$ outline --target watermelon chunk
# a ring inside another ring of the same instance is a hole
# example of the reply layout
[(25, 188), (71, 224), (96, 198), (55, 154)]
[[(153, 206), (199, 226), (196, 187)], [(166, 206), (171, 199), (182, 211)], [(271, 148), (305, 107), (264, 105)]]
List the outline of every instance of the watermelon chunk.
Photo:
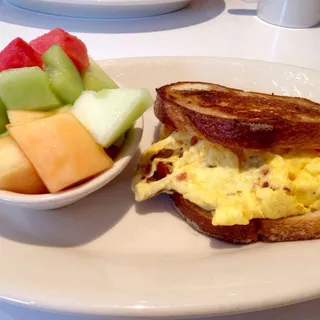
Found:
[(60, 45), (60, 46), (73, 62), (79, 71), (89, 68), (89, 59), (87, 49), (84, 43), (79, 39), (60, 28), (56, 28), (45, 34), (35, 39), (30, 42), (31, 47), (41, 55), (45, 53), (52, 45), (56, 44)]
[(28, 67), (33, 67), (38, 66), (42, 68), (43, 63), (40, 54), (35, 51), (29, 44), (19, 37), (9, 43), (0, 53), (0, 72), (8, 69)]

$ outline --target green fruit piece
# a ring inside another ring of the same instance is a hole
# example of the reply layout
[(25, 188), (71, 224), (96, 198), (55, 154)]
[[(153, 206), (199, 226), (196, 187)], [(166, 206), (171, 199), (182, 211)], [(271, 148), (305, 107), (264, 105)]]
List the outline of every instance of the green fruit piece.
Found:
[(50, 89), (47, 75), (38, 67), (25, 67), (27, 68), (12, 69), (0, 72), (0, 98), (3, 102), (8, 110), (31, 110), (40, 111), (49, 110), (57, 107), (61, 105), (60, 101), (58, 99)]
[(130, 89), (122, 88), (120, 89), (105, 89), (98, 92), (88, 91), (83, 92), (79, 99), (78, 99), (70, 110), (87, 129), (96, 141), (97, 142), (106, 148), (113, 144), (118, 138), (130, 128), (133, 124), (146, 110), (153, 102), (149, 92), (145, 89)]
[(90, 56), (89, 60), (90, 62), (90, 66), (89, 68), (82, 71), (81, 76), (86, 90), (99, 91), (105, 89), (111, 89), (118, 88), (118, 86), (100, 67)]
[(9, 122), (9, 121), (6, 108), (4, 103), (0, 100), (0, 134), (3, 134), (1, 133), (6, 132), (6, 126)]
[(71, 109), (72, 105), (64, 105), (64, 106), (57, 108), (53, 110), (52, 111), (56, 113), (60, 113), (69, 111)]
[(52, 89), (56, 94), (64, 102), (68, 104), (73, 104), (85, 89), (84, 88), (80, 74), (75, 66), (72, 61), (59, 45), (53, 45), (42, 55), (42, 59), (45, 64), (45, 71), (48, 75)]
[(3, 137), (10, 135), (9, 134), (9, 132), (7, 131), (5, 131), (0, 134), (0, 138)]

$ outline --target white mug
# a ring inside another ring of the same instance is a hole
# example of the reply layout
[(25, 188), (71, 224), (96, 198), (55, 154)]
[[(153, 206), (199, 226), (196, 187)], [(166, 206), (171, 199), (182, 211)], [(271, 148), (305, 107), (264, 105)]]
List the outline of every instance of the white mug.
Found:
[(320, 23), (320, 0), (257, 0), (257, 16), (261, 19), (269, 23), (276, 25), (293, 28), (307, 28), (315, 26)]

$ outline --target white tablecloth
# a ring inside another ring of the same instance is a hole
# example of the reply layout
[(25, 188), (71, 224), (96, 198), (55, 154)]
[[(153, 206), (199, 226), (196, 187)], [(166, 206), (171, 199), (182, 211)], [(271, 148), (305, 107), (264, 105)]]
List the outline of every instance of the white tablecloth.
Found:
[[(198, 0), (192, 5), (180, 11), (170, 14), (156, 17), (133, 20), (83, 20), (42, 15), (14, 8), (0, 0), (0, 48), (4, 47), (7, 43), (17, 36), (22, 36), (25, 40), (30, 40), (47, 30), (58, 26), (78, 35), (87, 45), (92, 56), (97, 59), (140, 56), (187, 55), (233, 57), (272, 61), (301, 66), (320, 70), (320, 26), (310, 29), (298, 30), (276, 27), (260, 21), (255, 15), (255, 5), (238, 0)], [(265, 320), (269, 319), (286, 320), (318, 320), (320, 312), (320, 299), (291, 306), (249, 314), (211, 318), (225, 320)], [(1, 303), (0, 308), (0, 320), (89, 320), (94, 318), (47, 313)]]

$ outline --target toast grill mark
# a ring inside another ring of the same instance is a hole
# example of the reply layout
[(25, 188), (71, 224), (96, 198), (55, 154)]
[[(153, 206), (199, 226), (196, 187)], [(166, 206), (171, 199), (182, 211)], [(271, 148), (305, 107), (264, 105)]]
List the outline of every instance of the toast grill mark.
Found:
[(320, 142), (320, 105), (307, 99), (295, 97), (288, 97), (244, 91), (208, 83), (194, 82), (179, 82), (156, 89), (158, 94), (155, 105), (155, 115), (161, 122), (177, 131), (187, 132), (214, 143), (220, 144), (230, 147), (256, 149), (269, 149), (275, 146), (294, 148), (319, 148)]
[(223, 119), (213, 116), (204, 115), (195, 111), (187, 110), (184, 112), (188, 118), (193, 120), (193, 122), (207, 140), (216, 143), (228, 146), (236, 146), (240, 144), (254, 143), (253, 149), (257, 149), (268, 148), (276, 143), (277, 135), (272, 125), (270, 125), (263, 123), (249, 123), (249, 124), (231, 119)]
[(265, 119), (269, 121), (281, 118), (293, 121), (309, 121), (313, 122), (315, 117), (320, 117), (320, 111), (317, 104), (307, 99), (296, 97), (285, 97), (272, 94), (264, 94), (233, 89), (221, 86), (215, 86), (223, 88), (220, 92), (217, 88), (213, 91), (203, 90), (178, 90), (173, 89), (168, 95), (169, 99), (176, 101), (178, 95), (181, 100), (183, 106), (195, 111), (197, 109), (203, 108), (206, 114), (214, 113), (215, 114), (220, 113), (227, 117), (231, 117), (235, 116), (240, 119), (258, 120)]

